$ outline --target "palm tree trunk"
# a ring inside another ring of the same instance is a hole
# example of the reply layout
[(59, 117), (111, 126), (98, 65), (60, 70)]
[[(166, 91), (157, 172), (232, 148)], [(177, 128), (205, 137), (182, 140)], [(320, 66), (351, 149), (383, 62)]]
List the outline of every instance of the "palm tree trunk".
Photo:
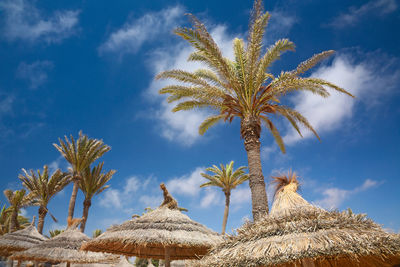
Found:
[(74, 179), (74, 183), (72, 192), (69, 204), (68, 213), (68, 217), (72, 219), (74, 215), (74, 211), (77, 195), (79, 187), (78, 185), (79, 181), (78, 179)]
[(89, 209), (91, 205), (91, 200), (85, 198), (84, 202), (83, 203), (83, 214), (82, 219), (83, 219), (80, 226), (80, 229), (82, 233), (84, 232), (86, 223), (87, 221)]
[(17, 230), (18, 220), (17, 222), (18, 218), (18, 210), (15, 208), (14, 208), (11, 215), (9, 231), (10, 233), (15, 231)]
[(39, 207), (38, 216), (38, 224), (37, 228), (39, 233), (42, 234), (44, 225), (45, 218), (47, 214), (47, 210), (46, 207), (41, 206)]
[(222, 227), (222, 231), (221, 234), (224, 235), (225, 233), (227, 222), (229, 212), (230, 196), (230, 192), (225, 192), (225, 196), (226, 198), (224, 214)]
[(262, 172), (262, 168), (260, 154), (260, 140), (261, 127), (259, 121), (255, 118), (250, 117), (242, 119), (241, 124), (241, 134), (244, 139), (244, 145), (247, 152), (249, 172), (249, 185), (251, 190), (252, 204), (252, 208), (253, 220), (255, 221), (263, 216), (268, 213), (268, 202), (265, 185), (264, 177)]

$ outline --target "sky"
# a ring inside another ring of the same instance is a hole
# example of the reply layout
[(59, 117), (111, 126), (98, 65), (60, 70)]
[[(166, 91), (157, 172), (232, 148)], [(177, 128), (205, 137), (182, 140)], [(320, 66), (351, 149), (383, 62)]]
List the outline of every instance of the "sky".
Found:
[[(176, 68), (194, 71), (201, 66), (185, 61), (193, 49), (172, 32), (177, 26), (189, 26), (185, 13), (193, 13), (203, 21), (225, 56), (232, 57), (232, 40), (237, 37), (246, 39), (252, 1), (237, 0), (169, 1), (103, 1), (1, 0), (0, 5), (0, 163), (1, 170), (0, 189), (22, 189), (18, 176), (22, 168), (37, 170), (46, 165), (53, 171), (59, 168), (66, 172), (68, 164), (52, 145), (65, 135), (77, 137), (80, 130), (92, 138), (102, 139), (112, 149), (97, 162), (104, 161), (104, 170), (116, 170), (107, 190), (93, 198), (85, 233), (89, 235), (96, 229), (104, 229), (130, 219), (133, 214), (142, 214), (146, 207), (157, 207), (163, 199), (158, 185), (163, 181), (181, 206), (188, 209), (187, 215), (217, 232), (221, 231), (225, 196), (219, 188), (199, 188), (205, 181), (200, 174), (211, 165), (235, 161), (235, 168), (247, 165), (247, 158), (239, 131), (239, 119), (212, 128), (203, 136), (198, 135), (198, 126), (211, 111), (201, 110), (171, 113), (172, 107), (158, 91), (169, 82), (153, 80), (160, 71)], [(333, 49), (337, 53), (304, 75), (322, 78), (339, 85), (355, 95), (354, 99), (331, 91), (331, 96), (325, 100), (307, 93), (287, 94), (284, 101), (307, 117), (321, 137), (321, 143), (307, 131), (300, 138), (282, 118), (273, 118), (287, 145), (287, 154), (282, 154), (265, 128), (261, 133), (261, 157), (270, 205), (273, 199), (272, 175), (292, 169), (300, 176), (302, 196), (310, 202), (327, 209), (351, 209), (356, 213), (365, 213), (388, 231), (400, 232), (400, 44), (400, 36), (396, 31), (400, 26), (400, 2), (396, 0), (320, 0), (267, 0), (264, 6), (271, 16), (264, 42), (265, 49), (279, 39), (288, 38), (296, 44), (296, 51), (286, 53), (270, 68), (274, 74), (293, 69), (301, 62), (320, 52)], [(245, 183), (233, 191), (227, 231), (231, 233), (251, 217), (250, 187)], [(44, 231), (65, 228), (69, 198), (72, 190), (70, 186), (55, 196), (49, 204), (49, 210), (58, 220), (57, 224), (47, 217)], [(74, 217), (81, 217), (83, 196), (79, 191)], [(30, 217), (37, 214), (37, 206), (23, 210), (23, 214)], [(6, 203), (1, 194), (0, 203)]]

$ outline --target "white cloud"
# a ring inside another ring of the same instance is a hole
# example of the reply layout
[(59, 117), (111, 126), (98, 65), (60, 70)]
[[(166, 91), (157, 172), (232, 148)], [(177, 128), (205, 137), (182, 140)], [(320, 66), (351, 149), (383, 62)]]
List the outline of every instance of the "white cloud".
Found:
[(160, 206), (161, 202), (162, 204), (163, 199), (160, 192), (160, 194), (158, 196), (148, 195), (142, 195), (139, 199), (139, 201), (145, 205), (147, 207), (155, 208), (156, 207)]
[[(176, 142), (183, 145), (190, 146), (199, 140), (198, 127), (205, 118), (210, 115), (209, 111), (203, 110), (181, 111), (172, 114), (171, 110), (175, 104), (168, 104), (165, 100), (166, 97), (158, 95), (158, 90), (174, 82), (168, 81), (153, 81), (147, 90), (146, 94), (149, 100), (158, 101), (159, 105), (154, 119), (158, 120), (159, 134), (168, 140)], [(150, 58), (149, 62), (151, 70), (154, 75), (162, 71), (173, 69), (181, 69), (189, 71), (193, 71), (203, 66), (198, 63), (187, 62), (188, 55), (194, 51), (187, 42), (182, 42), (168, 47), (164, 47), (154, 52)], [(211, 28), (210, 32), (223, 53), (225, 57), (233, 58), (233, 53), (232, 42), (234, 37), (227, 34), (225, 26), (218, 25)]]
[(120, 209), (122, 206), (122, 201), (121, 197), (122, 195), (120, 191), (116, 189), (110, 188), (109, 187), (102, 195), (101, 193), (101, 197), (99, 201), (100, 205), (101, 205), (107, 208)]
[(371, 0), (358, 8), (354, 6), (350, 7), (347, 13), (342, 13), (332, 21), (329, 25), (336, 28), (340, 28), (352, 26), (359, 22), (363, 17), (371, 18), (371, 16), (384, 16), (397, 10), (397, 5), (396, 0)]
[(48, 77), (48, 71), (49, 71), (54, 68), (54, 64), (50, 61), (44, 60), (46, 61), (37, 61), (30, 64), (23, 62), (18, 65), (16, 76), (19, 78), (27, 80), (29, 82), (29, 86), (31, 89), (35, 89), (39, 87), (45, 83), (47, 81)]
[(140, 183), (139, 179), (135, 176), (132, 176), (126, 180), (126, 184), (124, 188), (124, 194), (128, 194), (136, 192), (139, 188), (140, 187)]
[(126, 23), (122, 28), (117, 30), (110, 34), (108, 38), (99, 48), (99, 53), (110, 52), (121, 54), (130, 53), (136, 53), (145, 42), (159, 39), (160, 35), (171, 32), (172, 29), (179, 25), (176, 23), (183, 17), (184, 9), (180, 6), (175, 6), (156, 12), (151, 12), (146, 14), (138, 19)]
[(239, 205), (243, 203), (250, 203), (251, 201), (251, 192), (250, 188), (247, 183), (246, 186), (232, 190), (231, 195), (231, 204), (234, 205)]
[(55, 11), (51, 16), (44, 18), (40, 11), (31, 3), (27, 0), (7, 0), (0, 2), (0, 8), (3, 12), (3, 20), (4, 20), (2, 32), (5, 38), (10, 41), (14, 41), (19, 39), (32, 42), (37, 41), (43, 41), (50, 43), (59, 42), (75, 33), (78, 22), (79, 11), (65, 10)]
[(159, 201), (161, 194), (153, 195), (141, 195), (140, 192), (143, 191), (151, 194), (154, 190), (147, 190), (148, 184), (153, 183), (155, 177), (151, 176), (146, 179), (141, 180), (136, 176), (132, 176), (127, 178), (126, 178), (123, 185), (120, 189), (112, 188), (107, 189), (104, 193), (100, 195), (100, 200), (99, 202), (101, 206), (118, 210), (122, 210), (125, 214), (130, 214), (134, 211), (132, 207), (138, 198), (140, 203), (144, 204), (147, 206), (155, 206), (155, 202), (157, 207), (161, 202)]
[(197, 167), (193, 172), (188, 175), (184, 175), (180, 177), (169, 180), (166, 185), (169, 191), (170, 192), (178, 195), (197, 196), (200, 191), (200, 185), (206, 181), (207, 180), (203, 177), (202, 177), (200, 173), (205, 171), (203, 170), (206, 168), (201, 167)]
[(337, 208), (346, 200), (351, 196), (377, 186), (382, 183), (374, 180), (368, 179), (366, 179), (363, 184), (351, 190), (342, 189), (334, 187), (328, 188), (323, 190), (322, 192), (323, 198), (315, 201), (315, 204), (320, 206), (324, 208), (331, 209)]
[[(355, 63), (350, 56), (343, 54), (339, 54), (335, 58), (332, 64), (319, 67), (311, 76), (321, 78), (338, 85), (352, 93), (357, 98), (353, 98), (329, 89), (330, 95), (327, 99), (307, 92), (301, 92), (291, 99), (294, 104), (294, 109), (298, 111), (306, 117), (314, 128), (320, 134), (338, 129), (346, 119), (352, 118), (354, 107), (357, 101), (363, 101), (367, 106), (374, 105), (370, 103), (376, 102), (380, 95), (391, 89), (399, 79), (400, 75), (399, 70), (391, 71), (391, 74), (384, 73), (380, 68), (381, 67), (378, 63), (371, 60)], [(285, 144), (292, 144), (302, 139), (297, 132), (291, 127), (284, 138)], [(308, 138), (314, 136), (311, 132), (302, 128), (302, 133), (304, 138)]]
[(224, 203), (216, 190), (217, 189), (207, 188), (204, 190), (206, 191), (205, 196), (201, 199), (200, 203), (200, 207), (203, 208), (207, 208), (211, 206), (220, 205), (218, 204)]
[(14, 97), (9, 95), (5, 95), (0, 93), (0, 120), (2, 116), (2, 115), (11, 112), (12, 108), (12, 105), (14, 101)]
[(282, 10), (274, 9), (273, 11), (269, 12), (271, 16), (266, 30), (266, 34), (265, 36), (267, 40), (267, 43), (271, 43), (277, 41), (277, 39), (283, 38), (287, 38), (291, 29), (292, 29), (294, 25), (298, 22), (298, 18), (294, 16), (290, 15)]

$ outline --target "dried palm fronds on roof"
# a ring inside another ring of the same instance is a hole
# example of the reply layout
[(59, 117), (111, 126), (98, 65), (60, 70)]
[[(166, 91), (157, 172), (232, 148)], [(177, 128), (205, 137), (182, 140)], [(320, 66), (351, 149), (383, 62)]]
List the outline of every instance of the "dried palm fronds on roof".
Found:
[(129, 256), (137, 256), (143, 258), (164, 259), (167, 251), (171, 260), (182, 259), (194, 259), (199, 257), (205, 255), (210, 247), (222, 241), (222, 239), (217, 233), (194, 221), (180, 211), (177, 202), (168, 192), (163, 183), (160, 186), (164, 193), (164, 201), (160, 207), (141, 216), (128, 221), (120, 225), (114, 226), (98, 237), (82, 245), (82, 250), (98, 251), (114, 253)]
[(70, 263), (113, 263), (118, 261), (118, 257), (114, 255), (102, 253), (88, 252), (80, 251), (79, 249), (84, 241), (90, 241), (90, 238), (76, 229), (77, 223), (60, 234), (33, 247), (25, 251), (14, 253), (11, 257), (12, 259), (21, 260), (30, 260), (38, 262), (42, 262), (59, 263), (63, 262)]
[(306, 266), (320, 267), (331, 266), (390, 266), (400, 263), (400, 236), (387, 233), (377, 224), (362, 214), (358, 215), (348, 212), (327, 211), (312, 205), (305, 200), (296, 192), (298, 185), (296, 174), (292, 172), (290, 179), (286, 176), (286, 180), (278, 181), (277, 193), (270, 213), (255, 223), (248, 223), (237, 230), (237, 235), (229, 237), (226, 241), (213, 248), (209, 255), (203, 258), (199, 264), (201, 266), (277, 266), (283, 267)]
[(14, 252), (26, 250), (38, 244), (47, 239), (47, 238), (39, 233), (34, 225), (35, 219), (33, 219), (31, 225), (24, 229), (20, 230), (0, 236), (0, 256), (8, 256)]

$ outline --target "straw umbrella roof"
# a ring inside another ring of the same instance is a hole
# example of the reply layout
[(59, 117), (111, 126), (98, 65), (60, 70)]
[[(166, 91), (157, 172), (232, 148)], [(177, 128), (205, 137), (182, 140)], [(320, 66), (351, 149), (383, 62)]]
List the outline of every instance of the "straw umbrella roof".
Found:
[(291, 173), (286, 177), (275, 177), (278, 183), (277, 191), (270, 214), (253, 223), (248, 223), (237, 230), (237, 235), (229, 237), (226, 241), (213, 248), (209, 255), (201, 259), (200, 266), (272, 266), (288, 267), (305, 266), (319, 267), (332, 266), (390, 266), (400, 263), (400, 235), (387, 233), (377, 224), (362, 214), (357, 215), (352, 213), (351, 210), (345, 212), (327, 211), (310, 204), (297, 193), (298, 184), (295, 173)]
[(8, 256), (14, 252), (26, 250), (34, 246), (47, 239), (47, 238), (39, 233), (34, 225), (36, 219), (33, 219), (31, 225), (26, 228), (10, 233), (0, 236), (0, 256)]
[(114, 255), (102, 253), (88, 252), (80, 251), (79, 249), (84, 241), (90, 241), (90, 238), (83, 233), (80, 232), (77, 228), (77, 224), (75, 224), (64, 231), (64, 232), (29, 249), (21, 252), (14, 253), (11, 257), (12, 259), (21, 260), (30, 260), (40, 262), (61, 263), (59, 262), (74, 263), (113, 263), (118, 261), (118, 257)]
[(160, 186), (164, 194), (164, 201), (158, 208), (143, 215), (142, 216), (112, 227), (98, 237), (82, 245), (82, 250), (98, 251), (114, 253), (129, 256), (137, 256), (142, 258), (165, 259), (166, 255), (166, 249), (171, 260), (184, 259), (194, 259), (206, 254), (211, 246), (221, 242), (222, 238), (216, 233), (203, 225), (192, 220), (186, 215), (181, 212), (175, 199), (169, 193), (163, 183)]

